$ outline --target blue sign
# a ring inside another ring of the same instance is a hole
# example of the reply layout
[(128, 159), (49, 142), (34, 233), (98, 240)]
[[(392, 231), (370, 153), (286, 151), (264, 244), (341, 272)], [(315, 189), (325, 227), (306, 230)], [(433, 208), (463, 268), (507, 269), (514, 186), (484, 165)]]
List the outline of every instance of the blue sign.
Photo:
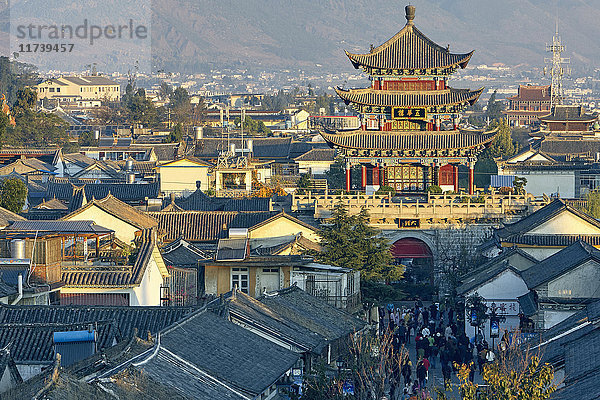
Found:
[(352, 381), (346, 380), (343, 384), (342, 389), (344, 394), (354, 395), (354, 385)]

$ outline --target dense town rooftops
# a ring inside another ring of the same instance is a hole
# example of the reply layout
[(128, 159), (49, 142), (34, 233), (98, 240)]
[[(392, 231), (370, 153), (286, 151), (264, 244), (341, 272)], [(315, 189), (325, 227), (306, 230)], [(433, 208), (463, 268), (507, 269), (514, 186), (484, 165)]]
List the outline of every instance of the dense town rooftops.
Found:
[(150, 216), (141, 212), (134, 208), (119, 200), (109, 193), (105, 198), (99, 200), (97, 199), (93, 199), (81, 208), (64, 217), (66, 221), (80, 214), (93, 207), (97, 207), (103, 211), (132, 225), (140, 229), (146, 229), (156, 227), (159, 223)]
[(462, 54), (451, 53), (448, 49), (438, 45), (428, 38), (414, 26), (415, 7), (410, 5), (406, 7), (407, 23), (403, 29), (387, 41), (366, 54), (354, 54), (346, 51), (346, 54), (356, 68), (362, 66), (381, 69), (398, 69), (405, 70), (446, 68), (455, 66), (466, 67), (474, 51)]
[(473, 105), (482, 93), (483, 87), (477, 90), (449, 88), (444, 90), (424, 91), (400, 91), (378, 90), (370, 88), (345, 90), (336, 88), (336, 92), (347, 104), (352, 103), (366, 105), (389, 106), (431, 106), (461, 104), (466, 103)]

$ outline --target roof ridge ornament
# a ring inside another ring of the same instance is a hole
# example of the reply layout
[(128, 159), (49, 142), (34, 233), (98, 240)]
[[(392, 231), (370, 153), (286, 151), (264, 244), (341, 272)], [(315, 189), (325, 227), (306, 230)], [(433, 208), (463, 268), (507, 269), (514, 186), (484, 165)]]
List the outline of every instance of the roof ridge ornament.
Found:
[(414, 25), (415, 11), (415, 6), (414, 6), (410, 4), (405, 7), (405, 11), (406, 15), (405, 16), (407, 20), (407, 25)]

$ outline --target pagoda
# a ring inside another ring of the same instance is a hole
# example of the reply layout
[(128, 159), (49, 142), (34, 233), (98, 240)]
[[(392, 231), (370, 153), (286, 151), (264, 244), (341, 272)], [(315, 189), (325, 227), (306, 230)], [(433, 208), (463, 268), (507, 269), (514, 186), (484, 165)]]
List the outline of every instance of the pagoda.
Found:
[(463, 130), (459, 128), (460, 114), (464, 108), (475, 103), (483, 90), (456, 89), (447, 86), (447, 79), (456, 69), (466, 67), (473, 53), (456, 54), (434, 43), (414, 26), (415, 7), (410, 5), (405, 7), (407, 23), (404, 28), (389, 40), (365, 54), (346, 53), (355, 68), (361, 68), (370, 76), (371, 86), (367, 88), (345, 90), (337, 87), (336, 92), (348, 104), (358, 111), (361, 124), (360, 128), (352, 131), (335, 131), (324, 129), (321, 134), (327, 143), (341, 152), (346, 161), (346, 190), (351, 190), (351, 166), (360, 165), (362, 174), (361, 187), (373, 191), (384, 185), (393, 187), (397, 192), (422, 192), (432, 185), (439, 185), (444, 190), (458, 191), (458, 165), (464, 165), (469, 167), (468, 192), (473, 194), (473, 170), (477, 157), (496, 135), (496, 131)]

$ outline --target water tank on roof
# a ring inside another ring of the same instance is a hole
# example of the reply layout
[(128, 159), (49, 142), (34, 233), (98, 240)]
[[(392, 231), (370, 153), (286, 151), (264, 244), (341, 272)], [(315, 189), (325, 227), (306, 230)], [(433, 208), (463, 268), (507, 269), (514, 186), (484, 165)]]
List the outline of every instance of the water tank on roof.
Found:
[(246, 228), (230, 228), (229, 231), (229, 238), (247, 238), (248, 236), (248, 229)]
[(126, 170), (129, 171), (133, 171), (133, 159), (129, 158), (126, 162)]
[(234, 143), (231, 143), (230, 146), (230, 150), (232, 154), (235, 154), (235, 149), (236, 147)]
[(10, 248), (11, 258), (16, 259), (22, 259), (26, 258), (25, 253), (25, 241), (22, 239), (13, 239), (10, 243)]
[(127, 173), (126, 178), (126, 182), (129, 184), (133, 184), (135, 181), (135, 174), (130, 172), (131, 173)]
[(254, 152), (253, 151), (253, 140), (251, 139), (250, 138), (247, 142), (247, 148), (250, 153)]
[(195, 140), (199, 140), (203, 139), (203, 127), (202, 127), (196, 126), (198, 127), (194, 127), (195, 136)]

